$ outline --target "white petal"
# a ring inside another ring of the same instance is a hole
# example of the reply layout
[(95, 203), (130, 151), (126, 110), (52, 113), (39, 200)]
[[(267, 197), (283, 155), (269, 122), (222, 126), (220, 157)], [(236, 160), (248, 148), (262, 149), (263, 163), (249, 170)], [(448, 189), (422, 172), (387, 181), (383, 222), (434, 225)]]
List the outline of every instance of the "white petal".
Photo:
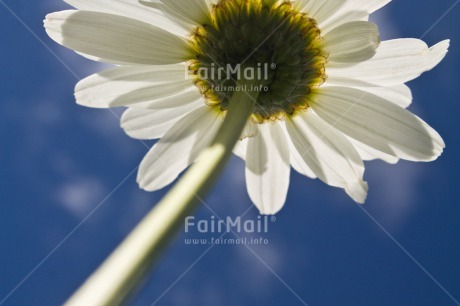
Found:
[(363, 180), (364, 166), (360, 157), (347, 138), (338, 132), (319, 118), (310, 108), (307, 112), (298, 115), (286, 122), (289, 135), (300, 157), (311, 169), (316, 175), (320, 179), (329, 185), (345, 189), (348, 195), (354, 200), (359, 203), (364, 203), (367, 195), (367, 185)]
[(250, 138), (255, 136), (257, 134), (258, 130), (258, 126), (252, 120), (248, 120), (248, 121), (240, 137), (240, 139)]
[(195, 21), (189, 19), (184, 17), (181, 13), (170, 6), (166, 5), (158, 0), (139, 0), (139, 3), (145, 6), (161, 11), (164, 15), (189, 34), (196, 28), (197, 24)]
[(197, 159), (198, 155), (212, 140), (222, 121), (208, 106), (204, 106), (190, 113), (172, 127), (154, 146), (148, 153), (143, 160), (139, 169), (137, 180), (141, 188), (150, 191), (154, 191), (163, 188), (175, 180), (181, 172)]
[(72, 6), (80, 10), (92, 11), (112, 14), (124, 16), (143, 21), (154, 25), (178, 35), (185, 37), (190, 32), (186, 32), (169, 19), (159, 10), (147, 7), (134, 0), (109, 0), (111, 1), (103, 0), (63, 0)]
[[(300, 0), (293, 2), (299, 11), (306, 13), (308, 17), (313, 18), (319, 25), (327, 20), (339, 10), (342, 6), (346, 4), (347, 0), (337, 0), (333, 1), (327, 0)], [(319, 29), (323, 30), (322, 28)]]
[(305, 161), (292, 143), (292, 141), (289, 137), (290, 147), (290, 162), (293, 169), (299, 173), (313, 179), (317, 178), (316, 174), (315, 174), (311, 168)]
[(319, 27), (323, 35), (324, 35), (335, 28), (343, 24), (351, 21), (368, 20), (368, 16), (375, 11), (379, 9), (391, 1), (392, 0), (323, 0), (319, 2), (324, 2), (330, 6), (326, 10), (331, 10), (334, 14), (323, 14), (318, 21)]
[(211, 8), (211, 6), (216, 4), (218, 0), (205, 0), (209, 8), (210, 6)]
[(155, 139), (160, 138), (175, 124), (186, 115), (192, 111), (202, 107), (203, 105), (202, 101), (198, 100), (193, 103), (174, 108), (155, 110), (136, 108), (130, 108), (125, 111), (121, 119), (121, 126), (129, 136), (138, 139)]
[(194, 22), (199, 25), (208, 20), (209, 20), (210, 14), (208, 3), (204, 0), (186, 0), (188, 1), (180, 0), (161, 0), (162, 3), (182, 16), (182, 17)]
[(401, 107), (406, 108), (412, 103), (413, 98), (412, 93), (409, 87), (403, 84), (399, 85), (396, 85), (388, 87), (356, 87), (357, 89), (368, 92), (383, 98)]
[(320, 2), (322, 1), (314, 0), (298, 0), (293, 2), (296, 8), (297, 9), (303, 12), (309, 14), (307, 15), (312, 16), (313, 11), (312, 8)]
[(205, 100), (201, 97), (197, 91), (193, 90), (185, 90), (173, 95), (162, 98), (157, 99), (139, 103), (133, 104), (129, 106), (135, 108), (154, 109), (152, 110), (166, 109), (174, 107), (178, 107), (189, 104), (197, 100), (201, 100), (205, 104)]
[(430, 161), (436, 159), (442, 152), (445, 145), (438, 133), (422, 120), (408, 111), (380, 97), (353, 88), (331, 87), (325, 87), (315, 93), (311, 106), (320, 117), (339, 130), (350, 137), (386, 154), (413, 161)]
[[(387, 87), (367, 87), (351, 86), (351, 87), (376, 95), (385, 99), (401, 107), (406, 108), (410, 106), (413, 100), (412, 90), (405, 84), (401, 84)], [(334, 86), (331, 82), (327, 81), (321, 86), (325, 87)]]
[(236, 144), (233, 150), (233, 153), (237, 156), (241, 158), (242, 160), (246, 160), (247, 147), (248, 143), (248, 138), (240, 140), (236, 143)]
[(261, 214), (275, 214), (281, 209), (285, 202), (288, 190), (290, 177), (289, 150), (287, 141), (283, 132), (279, 126), (275, 123), (268, 123), (259, 125), (259, 130), (256, 136), (248, 139), (247, 153), (246, 158), (246, 179), (249, 196), (259, 210)]
[[(176, 95), (183, 92), (190, 87), (194, 87), (192, 80), (188, 79), (187, 68), (181, 64), (174, 65), (148, 66), (123, 66), (103, 71), (85, 78), (76, 85), (75, 92), (77, 103), (88, 107), (103, 108), (122, 106), (134, 106), (146, 102), (150, 105), (152, 100), (157, 100)], [(196, 91), (190, 91), (189, 99), (184, 102), (190, 102), (200, 98), (200, 94)], [(178, 105), (172, 100), (170, 108)]]
[(131, 107), (151, 109), (165, 109), (173, 107), (177, 107), (191, 103), (194, 101), (199, 100), (203, 103), (206, 101), (199, 96), (196, 91), (192, 91), (186, 90), (177, 94), (166, 97), (137, 104), (133, 104)]
[(47, 15), (45, 22), (45, 27), (48, 34), (55, 41), (73, 50), (96, 57), (108, 62), (154, 65), (161, 64), (170, 64), (183, 62), (189, 59), (189, 49), (185, 40), (153, 25), (126, 17), (104, 13), (85, 11), (62, 11)]
[(399, 160), (399, 158), (394, 156), (389, 155), (382, 152), (374, 149), (364, 144), (359, 142), (352, 138), (348, 137), (347, 137), (349, 141), (350, 141), (357, 151), (362, 159), (370, 161), (371, 160), (380, 159), (390, 164), (396, 164)]
[(280, 125), (284, 132), (289, 146), (290, 156), (290, 163), (293, 169), (297, 172), (308, 177), (313, 179), (317, 178), (317, 177), (313, 171), (308, 164), (306, 164), (304, 160), (299, 153), (293, 143), (289, 135), (285, 122), (280, 122)]
[(375, 24), (365, 21), (355, 21), (353, 22), (346, 23), (336, 28), (324, 36), (325, 49), (329, 52), (328, 60), (338, 62), (358, 62), (367, 60), (373, 57), (380, 42), (378, 29)]
[(246, 160), (246, 156), (248, 139), (255, 137), (258, 133), (258, 129), (259, 125), (254, 123), (250, 120), (249, 119), (243, 131), (239, 141), (236, 144), (233, 150), (233, 153), (239, 157), (244, 160)]
[(447, 52), (449, 45), (449, 40), (441, 42), (430, 48), (422, 41), (417, 39), (396, 39), (382, 42), (379, 47), (375, 56), (370, 60), (356, 64), (330, 62), (325, 70), (328, 76), (328, 82), (335, 85), (356, 87), (361, 86), (387, 86), (400, 85), (416, 78), (424, 72), (432, 69), (443, 59)]

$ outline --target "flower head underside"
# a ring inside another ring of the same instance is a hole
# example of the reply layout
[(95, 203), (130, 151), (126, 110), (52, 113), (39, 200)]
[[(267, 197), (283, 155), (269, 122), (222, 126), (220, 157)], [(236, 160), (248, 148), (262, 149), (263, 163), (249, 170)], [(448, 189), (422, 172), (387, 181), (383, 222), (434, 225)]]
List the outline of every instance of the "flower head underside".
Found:
[(242, 74), (245, 79), (256, 77), (258, 87), (244, 90), (258, 90), (255, 106), (238, 143), (233, 152), (246, 161), (245, 177), (249, 195), (262, 214), (273, 214), (280, 210), (286, 201), (291, 168), (310, 178), (317, 178), (329, 185), (343, 189), (355, 202), (364, 203), (368, 189), (364, 177), (364, 160), (380, 159), (393, 164), (402, 159), (412, 161), (432, 161), (441, 155), (445, 145), (440, 135), (424, 121), (406, 109), (412, 103), (412, 92), (406, 84), (439, 64), (448, 51), (449, 40), (442, 41), (431, 47), (421, 40), (409, 38), (381, 41), (377, 25), (368, 21), (370, 14), (388, 4), (389, 0), (154, 0), (91, 0), (64, 0), (78, 9), (52, 13), (45, 20), (46, 31), (55, 41), (91, 59), (117, 65), (112, 68), (90, 76), (77, 84), (75, 91), (77, 103), (90, 107), (105, 108), (123, 106), (128, 108), (121, 119), (121, 125), (130, 136), (140, 139), (159, 139), (140, 164), (137, 183), (145, 190), (158, 190), (173, 182), (184, 170), (198, 159), (199, 153), (210, 144), (221, 125)]

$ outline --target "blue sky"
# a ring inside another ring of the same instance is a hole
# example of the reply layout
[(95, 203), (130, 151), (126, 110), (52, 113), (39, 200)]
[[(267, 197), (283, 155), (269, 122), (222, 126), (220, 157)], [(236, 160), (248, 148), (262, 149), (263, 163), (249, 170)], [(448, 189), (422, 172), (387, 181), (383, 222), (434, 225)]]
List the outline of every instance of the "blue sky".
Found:
[[(410, 109), (439, 131), (448, 146), (441, 158), (431, 163), (400, 162), (396, 165), (368, 162), (365, 176), (370, 186), (369, 197), (364, 207), (357, 206), (341, 191), (293, 173), (286, 206), (269, 225), (269, 233), (263, 235), (270, 243), (260, 246), (193, 246), (184, 244), (184, 238), (201, 237), (198, 233), (182, 233), (162, 258), (144, 288), (130, 305), (358, 305), (460, 305), (460, 191), (458, 174), (460, 170), (459, 104), (460, 88), (460, 43), (458, 39), (460, 8), (454, 0), (429, 0), (411, 1), (395, 0), (373, 17), (381, 29), (383, 39), (402, 37), (422, 37), (430, 46), (448, 37), (452, 40), (449, 54), (439, 66), (409, 84), (414, 93), (414, 102)], [(123, 110), (108, 111), (83, 108), (74, 103), (73, 88), (78, 79), (105, 68), (53, 43), (43, 31), (42, 20), (47, 13), (68, 7), (59, 0), (34, 1), (0, 0), (0, 55), (0, 138), (0, 305), (61, 305), (160, 198), (166, 190), (150, 193), (139, 190), (135, 181), (135, 169), (146, 152), (145, 146), (123, 134), (117, 118)], [(216, 186), (206, 200), (209, 207), (221, 217), (236, 217), (247, 211), (245, 218), (253, 219), (258, 217), (246, 193), (243, 163), (234, 157)], [(210, 219), (213, 213), (203, 206), (197, 213), (197, 219)]]

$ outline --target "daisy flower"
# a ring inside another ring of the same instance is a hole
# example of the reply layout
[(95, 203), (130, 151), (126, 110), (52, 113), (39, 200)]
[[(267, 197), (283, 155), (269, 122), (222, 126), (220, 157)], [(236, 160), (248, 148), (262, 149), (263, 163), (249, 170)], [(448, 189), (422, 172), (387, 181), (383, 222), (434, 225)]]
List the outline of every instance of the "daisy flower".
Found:
[(355, 202), (364, 203), (369, 188), (364, 180), (364, 160), (380, 159), (393, 164), (400, 159), (415, 161), (432, 161), (440, 155), (445, 145), (439, 134), (420, 118), (406, 110), (412, 101), (411, 90), (404, 84), (436, 66), (446, 55), (449, 44), (447, 40), (430, 47), (419, 39), (398, 39), (380, 42), (378, 26), (368, 21), (369, 15), (387, 4), (390, 0), (153, 0), (64, 0), (77, 9), (48, 14), (45, 21), (46, 31), (53, 40), (93, 60), (113, 64), (117, 67), (90, 76), (77, 84), (75, 94), (78, 104), (94, 108), (128, 107), (121, 119), (121, 125), (128, 135), (141, 139), (160, 139), (152, 148), (142, 162), (138, 174), (138, 183), (144, 190), (153, 191), (167, 186), (198, 158), (198, 154), (212, 141), (227, 112), (230, 99), (237, 89), (240, 72), (257, 79), (257, 85), (243, 91), (258, 91), (255, 108), (233, 152), (246, 161), (246, 180), (249, 196), (262, 214), (274, 214), (282, 208), (288, 191), (291, 167), (307, 177), (319, 179), (329, 185), (343, 189)]

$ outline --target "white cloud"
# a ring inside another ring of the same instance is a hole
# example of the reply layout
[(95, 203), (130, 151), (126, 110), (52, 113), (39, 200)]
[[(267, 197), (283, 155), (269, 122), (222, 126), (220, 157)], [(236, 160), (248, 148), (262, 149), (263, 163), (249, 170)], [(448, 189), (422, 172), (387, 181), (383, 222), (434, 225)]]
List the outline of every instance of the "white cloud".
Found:
[(97, 206), (106, 194), (107, 188), (97, 179), (85, 177), (80, 177), (64, 184), (56, 191), (56, 200), (74, 216), (80, 219), (86, 216), (93, 208)]
[(380, 163), (373, 162), (374, 164), (368, 166), (368, 179), (370, 184), (369, 197), (367, 204), (372, 208), (372, 212), (377, 219), (388, 229), (392, 231), (398, 230), (408, 219), (416, 207), (418, 200), (417, 196), (420, 180), (424, 174), (420, 167), (415, 163), (401, 162), (396, 165), (390, 165), (379, 162)]

